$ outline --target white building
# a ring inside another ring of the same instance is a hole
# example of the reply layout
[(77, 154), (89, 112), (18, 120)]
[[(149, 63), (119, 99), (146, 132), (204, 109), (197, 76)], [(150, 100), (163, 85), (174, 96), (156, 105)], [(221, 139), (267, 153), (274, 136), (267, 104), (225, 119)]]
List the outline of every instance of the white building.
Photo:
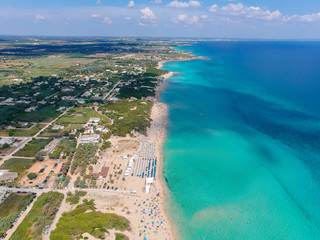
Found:
[(99, 123), (100, 122), (100, 118), (90, 118), (89, 122), (87, 123), (90, 124), (94, 124), (95, 125)]
[(63, 130), (64, 128), (64, 126), (60, 125), (54, 125), (52, 128), (52, 130)]
[(79, 143), (82, 144), (97, 143), (99, 143), (100, 137), (100, 135), (96, 134), (93, 134), (89, 135), (82, 135), (80, 138)]
[(149, 193), (150, 191), (150, 189), (153, 183), (153, 178), (146, 178), (145, 189), (146, 193)]

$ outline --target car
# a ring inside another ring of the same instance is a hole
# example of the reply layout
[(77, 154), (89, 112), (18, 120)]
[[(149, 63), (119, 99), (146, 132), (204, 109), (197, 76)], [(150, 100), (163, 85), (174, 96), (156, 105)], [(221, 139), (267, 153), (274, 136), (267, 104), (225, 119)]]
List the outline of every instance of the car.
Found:
[(104, 183), (103, 188), (107, 187), (106, 186), (106, 183)]
[(114, 187), (113, 185), (111, 189), (114, 189)]
[(111, 186), (107, 186), (107, 189), (111, 188), (109, 187)]

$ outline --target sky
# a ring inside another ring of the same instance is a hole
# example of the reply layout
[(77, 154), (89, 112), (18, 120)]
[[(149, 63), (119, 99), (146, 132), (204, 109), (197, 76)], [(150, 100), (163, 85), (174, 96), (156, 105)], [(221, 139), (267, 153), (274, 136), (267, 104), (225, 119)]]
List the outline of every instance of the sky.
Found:
[(0, 0), (0, 35), (64, 36), (96, 36), (119, 37), (167, 37), (212, 38), (242, 38), (265, 39), (320, 39), (320, 0), (215, 0), (108, 0)]

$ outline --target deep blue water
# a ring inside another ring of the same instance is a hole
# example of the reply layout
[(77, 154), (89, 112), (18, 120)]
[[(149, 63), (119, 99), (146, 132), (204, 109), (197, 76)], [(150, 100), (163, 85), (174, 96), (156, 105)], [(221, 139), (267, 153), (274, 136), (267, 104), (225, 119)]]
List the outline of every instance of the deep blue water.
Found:
[(169, 84), (160, 99), (169, 105), (168, 136), (164, 147), (165, 161), (164, 174), (171, 197), (168, 201), (169, 214), (183, 239), (284, 239), (320, 239), (320, 71), (320, 42), (201, 42), (194, 45), (180, 48), (211, 59), (209, 60), (195, 60), (188, 62), (165, 63), (164, 69), (181, 73), (168, 79)]

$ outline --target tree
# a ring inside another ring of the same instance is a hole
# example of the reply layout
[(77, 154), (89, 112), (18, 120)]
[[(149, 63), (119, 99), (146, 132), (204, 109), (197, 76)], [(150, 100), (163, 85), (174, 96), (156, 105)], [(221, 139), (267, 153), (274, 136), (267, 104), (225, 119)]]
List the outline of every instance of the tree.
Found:
[(30, 173), (26, 176), (31, 180), (32, 180), (36, 178), (37, 178), (37, 174), (35, 173)]
[(6, 143), (4, 143), (1, 148), (1, 149), (5, 149), (10, 147), (10, 144)]

